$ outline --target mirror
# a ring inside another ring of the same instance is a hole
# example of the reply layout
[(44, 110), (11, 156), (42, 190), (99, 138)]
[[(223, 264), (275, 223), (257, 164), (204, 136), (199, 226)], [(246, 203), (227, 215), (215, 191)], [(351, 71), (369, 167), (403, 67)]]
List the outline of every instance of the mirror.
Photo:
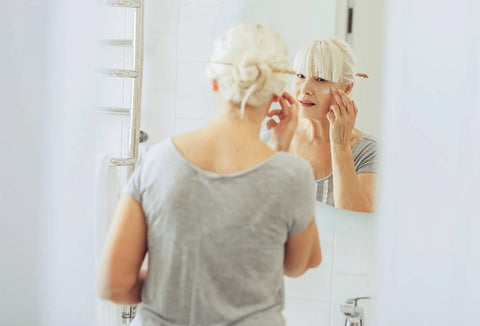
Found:
[[(200, 127), (210, 120), (214, 113), (215, 98), (205, 72), (211, 53), (213, 41), (231, 26), (243, 21), (264, 23), (276, 29), (287, 43), (292, 64), (295, 53), (300, 47), (313, 39), (330, 35), (346, 39), (348, 4), (353, 6), (352, 32), (349, 39), (358, 63), (357, 71), (368, 74), (370, 78), (357, 80), (351, 94), (357, 105), (359, 111), (356, 121), (356, 128), (378, 137), (380, 128), (381, 43), (382, 0), (373, 0), (366, 4), (359, 1), (346, 0), (167, 0), (163, 1), (145, 1), (144, 66), (141, 112), (141, 129), (148, 133), (150, 140), (140, 145), (140, 153), (163, 139)], [(289, 325), (318, 325), (341, 326), (346, 322), (339, 308), (348, 298), (373, 296), (373, 257), (374, 215), (339, 209), (317, 202), (316, 219), (321, 241), (323, 260), (320, 266), (297, 279), (286, 278), (286, 307), (284, 314)], [(131, 14), (119, 10), (108, 24), (113, 31), (107, 38), (121, 39), (132, 35)], [(130, 85), (119, 84), (117, 89), (106, 92), (105, 106), (127, 106), (131, 100)], [(110, 139), (119, 128), (126, 130), (127, 122), (120, 118), (100, 139)], [(131, 68), (132, 58), (126, 54), (115, 59), (114, 67)], [(367, 324), (371, 309), (369, 301), (361, 304), (365, 309)], [(115, 29), (119, 21), (123, 21), (124, 29)], [(293, 84), (289, 84), (286, 89), (291, 92)], [(114, 124), (110, 117), (107, 123)], [(106, 148), (103, 152), (113, 153)], [(120, 142), (111, 141), (115, 146)]]
[[(351, 150), (345, 156), (342, 152), (332, 156), (332, 151), (320, 141), (308, 142), (307, 137), (298, 136), (299, 141), (292, 141), (290, 151), (307, 159), (314, 169), (317, 186), (317, 200), (325, 204), (353, 211), (372, 212), (374, 208), (375, 176), (378, 168), (377, 159), (378, 146), (380, 89), (381, 35), (372, 28), (372, 22), (379, 21), (381, 6), (376, 9), (366, 8), (352, 1), (324, 1), (302, 0), (296, 1), (280, 0), (249, 0), (245, 1), (227, 0), (222, 2), (216, 21), (213, 38), (219, 37), (225, 30), (239, 22), (254, 22), (263, 23), (274, 28), (287, 43), (292, 64), (296, 53), (302, 46), (314, 40), (334, 35), (350, 44), (357, 62), (357, 72), (368, 74), (369, 79), (356, 78), (350, 97), (355, 102), (359, 112), (356, 119), (355, 130), (352, 134), (350, 142)], [(286, 90), (298, 98), (302, 95), (298, 85), (293, 82), (298, 77), (293, 77)], [(351, 168), (352, 157), (355, 167), (354, 173), (360, 176), (354, 180), (346, 176)], [(331, 172), (336, 161), (339, 166), (335, 175)], [(302, 118), (301, 125), (313, 129)], [(263, 139), (268, 141), (270, 133), (266, 133)], [(335, 103), (333, 95), (329, 95), (333, 105)], [(317, 121), (328, 119), (324, 116)], [(318, 128), (326, 125), (320, 123)], [(309, 132), (299, 133), (300, 136)], [(332, 163), (328, 162), (331, 156)]]

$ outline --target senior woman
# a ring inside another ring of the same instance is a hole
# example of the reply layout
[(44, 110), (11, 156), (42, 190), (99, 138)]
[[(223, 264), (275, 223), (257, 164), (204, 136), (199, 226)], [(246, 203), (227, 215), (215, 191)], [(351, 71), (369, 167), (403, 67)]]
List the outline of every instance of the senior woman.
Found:
[[(364, 74), (355, 74), (355, 61), (350, 47), (345, 42), (333, 37), (313, 41), (298, 51), (294, 66), (296, 75), (293, 85), (293, 93), (300, 105), (300, 119), (291, 141), (289, 141), (292, 126), (281, 120), (277, 122), (272, 120), (267, 123), (267, 128), (271, 130), (262, 135), (263, 140), (268, 141), (272, 148), (291, 152), (306, 159), (312, 166), (317, 184), (317, 200), (335, 207), (360, 212), (372, 212), (374, 207), (374, 197), (377, 153), (377, 143), (375, 139), (354, 127), (358, 110), (356, 104), (349, 96), (354, 85), (355, 75), (366, 77)], [(280, 115), (280, 111), (272, 111), (272, 114)]]
[[(315, 198), (313, 171), (303, 159), (289, 153), (274, 151), (258, 137), (261, 125), (274, 101), (280, 101), (283, 121), (289, 125), (296, 125), (296, 100), (284, 92), (288, 60), (285, 42), (272, 30), (262, 25), (246, 24), (234, 27), (219, 39), (215, 47), (208, 73), (217, 96), (217, 117), (203, 128), (161, 142), (150, 149), (128, 182), (120, 199), (107, 239), (96, 280), (98, 293), (101, 298), (122, 304), (140, 304), (132, 326), (177, 325), (205, 326), (248, 325), (280, 326), (286, 324), (281, 312), (284, 305), (283, 274), (295, 277), (320, 264), (321, 256), (319, 240), (314, 218)], [(147, 272), (140, 269), (147, 251), (149, 255)]]

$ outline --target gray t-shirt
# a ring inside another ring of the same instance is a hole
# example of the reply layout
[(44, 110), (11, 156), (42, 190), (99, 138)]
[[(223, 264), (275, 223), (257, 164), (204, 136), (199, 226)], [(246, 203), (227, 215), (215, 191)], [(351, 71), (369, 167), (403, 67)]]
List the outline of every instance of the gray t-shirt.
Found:
[(314, 215), (315, 197), (315, 186), (312, 169), (306, 161), (287, 153), (279, 152), (260, 164), (244, 171), (226, 175), (222, 175), (202, 170), (185, 159), (170, 139), (153, 146), (146, 154), (123, 190), (135, 198), (142, 205), (147, 221), (148, 275), (142, 291), (142, 299), (132, 326), (172, 326), (184, 325), (195, 326), (248, 325), (277, 326), (286, 324), (281, 313), (284, 305), (283, 267), (284, 257), (284, 245), (288, 236), (296, 235), (304, 229)]
[[(377, 141), (373, 136), (363, 133), (359, 139), (352, 148), (352, 152), (354, 160), (355, 169), (357, 174), (366, 173), (377, 172), (377, 167), (378, 145)], [(317, 200), (335, 207), (333, 187), (333, 175), (331, 172), (329, 175), (321, 179), (315, 180), (317, 184)], [(261, 138), (264, 142), (268, 142), (270, 140), (272, 133), (271, 131), (265, 131), (261, 133)]]

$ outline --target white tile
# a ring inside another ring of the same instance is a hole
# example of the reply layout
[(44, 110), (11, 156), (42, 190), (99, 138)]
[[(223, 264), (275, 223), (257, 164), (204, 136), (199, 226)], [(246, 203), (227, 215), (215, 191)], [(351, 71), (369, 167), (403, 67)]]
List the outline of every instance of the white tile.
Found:
[(183, 63), (178, 65), (176, 111), (176, 117), (186, 119), (200, 119), (209, 120), (214, 116), (216, 108), (216, 94), (211, 89), (210, 81), (207, 77), (205, 72), (207, 64), (205, 63)]
[(214, 28), (219, 7), (209, 7), (182, 5), (180, 10), (179, 29), (178, 58), (180, 62), (191, 61), (208, 61), (211, 56), (211, 52), (213, 44), (213, 38)]
[(122, 47), (102, 46), (100, 53), (101, 58), (100, 63), (101, 68), (112, 69), (121, 69), (126, 68), (125, 64), (126, 48)]
[(134, 62), (133, 58), (134, 56), (134, 52), (132, 47), (128, 47), (130, 48), (125, 48), (124, 53), (125, 51), (124, 61), (124, 65), (125, 69), (132, 69), (132, 71), (135, 67), (134, 66)]
[(166, 90), (171, 90), (175, 89), (176, 83), (177, 44), (177, 35), (168, 33), (159, 34), (155, 33), (145, 33), (144, 52), (143, 79), (143, 87), (148, 88), (154, 88)]
[(326, 301), (330, 300), (332, 274), (333, 254), (333, 235), (332, 233), (319, 230), (319, 235), (321, 243), (322, 253), (322, 261), (319, 267), (309, 270), (303, 275), (297, 278), (293, 278), (285, 277), (285, 294), (287, 298), (297, 298), (313, 300), (322, 300)]
[(96, 118), (96, 124), (95, 128), (96, 138), (96, 152), (109, 154), (113, 156), (121, 156), (122, 154), (121, 138), (122, 126), (122, 120), (120, 116), (119, 116), (98, 112)]
[(133, 90), (133, 83), (134, 85), (133, 79), (129, 78), (124, 78), (123, 83), (124, 92), (123, 103), (123, 107), (131, 108), (133, 106), (132, 102)]
[(136, 9), (130, 8), (124, 8), (125, 12), (126, 12), (125, 27), (125, 31), (124, 38), (128, 39), (132, 39), (134, 38), (135, 18), (135, 13)]
[(179, 2), (178, 0), (155, 0), (153, 1), (145, 1), (145, 7), (144, 26), (145, 32), (177, 33)]
[(371, 274), (374, 269), (374, 246), (375, 242), (373, 237), (349, 236), (345, 236), (337, 234), (335, 238), (335, 264), (334, 269), (335, 273), (362, 274)]
[(329, 326), (330, 308), (329, 302), (310, 301), (306, 300), (290, 299), (286, 299), (285, 306), (283, 313), (286, 320), (286, 325), (301, 326), (305, 325), (312, 326)]
[(157, 143), (158, 142), (173, 135), (174, 123), (174, 119), (175, 91), (162, 91), (151, 89), (144, 89), (142, 97), (141, 124), (141, 130), (144, 130), (149, 135), (149, 139), (144, 143), (147, 147)]
[(182, 0), (182, 4), (191, 5), (219, 5), (225, 0)]
[(110, 107), (123, 107), (124, 103), (124, 82), (123, 78), (118, 78), (105, 76), (101, 76), (99, 81), (101, 90), (99, 96), (99, 106)]
[(317, 202), (316, 209), (316, 218), (317, 224), (343, 235), (366, 236), (372, 236), (375, 232), (375, 214), (371, 213), (364, 213), (356, 212), (340, 209), (327, 205), (322, 204), (321, 202)]
[(344, 274), (334, 274), (333, 289), (333, 302), (342, 303), (346, 300), (355, 297), (374, 296), (374, 286), (373, 277), (369, 276), (352, 275)]
[(316, 203), (315, 216), (316, 220), (317, 228), (325, 231), (329, 231), (333, 233), (336, 231), (336, 218), (339, 214), (336, 209), (317, 201)]
[(101, 6), (102, 14), (101, 13), (102, 20), (102, 24), (100, 27), (100, 35), (101, 39), (122, 39), (125, 37), (126, 25), (126, 10), (123, 8), (105, 6)]
[(121, 139), (122, 153), (122, 157), (124, 157), (131, 156), (130, 145), (130, 141), (129, 143), (130, 137), (130, 117), (128, 116), (122, 116), (122, 132)]
[(180, 119), (176, 119), (175, 124), (175, 129), (174, 131), (175, 135), (182, 134), (199, 128), (203, 126), (208, 123), (208, 120), (198, 120)]

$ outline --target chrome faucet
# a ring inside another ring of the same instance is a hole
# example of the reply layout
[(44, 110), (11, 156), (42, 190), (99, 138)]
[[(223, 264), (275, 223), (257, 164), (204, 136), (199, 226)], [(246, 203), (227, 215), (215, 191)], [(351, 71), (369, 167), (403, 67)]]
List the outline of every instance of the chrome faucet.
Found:
[(358, 300), (368, 299), (372, 299), (374, 297), (358, 297), (354, 298), (351, 298), (346, 301), (344, 305), (340, 305), (341, 310), (346, 317), (345, 326), (364, 326), (363, 320), (364, 318), (364, 310), (361, 306), (357, 306)]

